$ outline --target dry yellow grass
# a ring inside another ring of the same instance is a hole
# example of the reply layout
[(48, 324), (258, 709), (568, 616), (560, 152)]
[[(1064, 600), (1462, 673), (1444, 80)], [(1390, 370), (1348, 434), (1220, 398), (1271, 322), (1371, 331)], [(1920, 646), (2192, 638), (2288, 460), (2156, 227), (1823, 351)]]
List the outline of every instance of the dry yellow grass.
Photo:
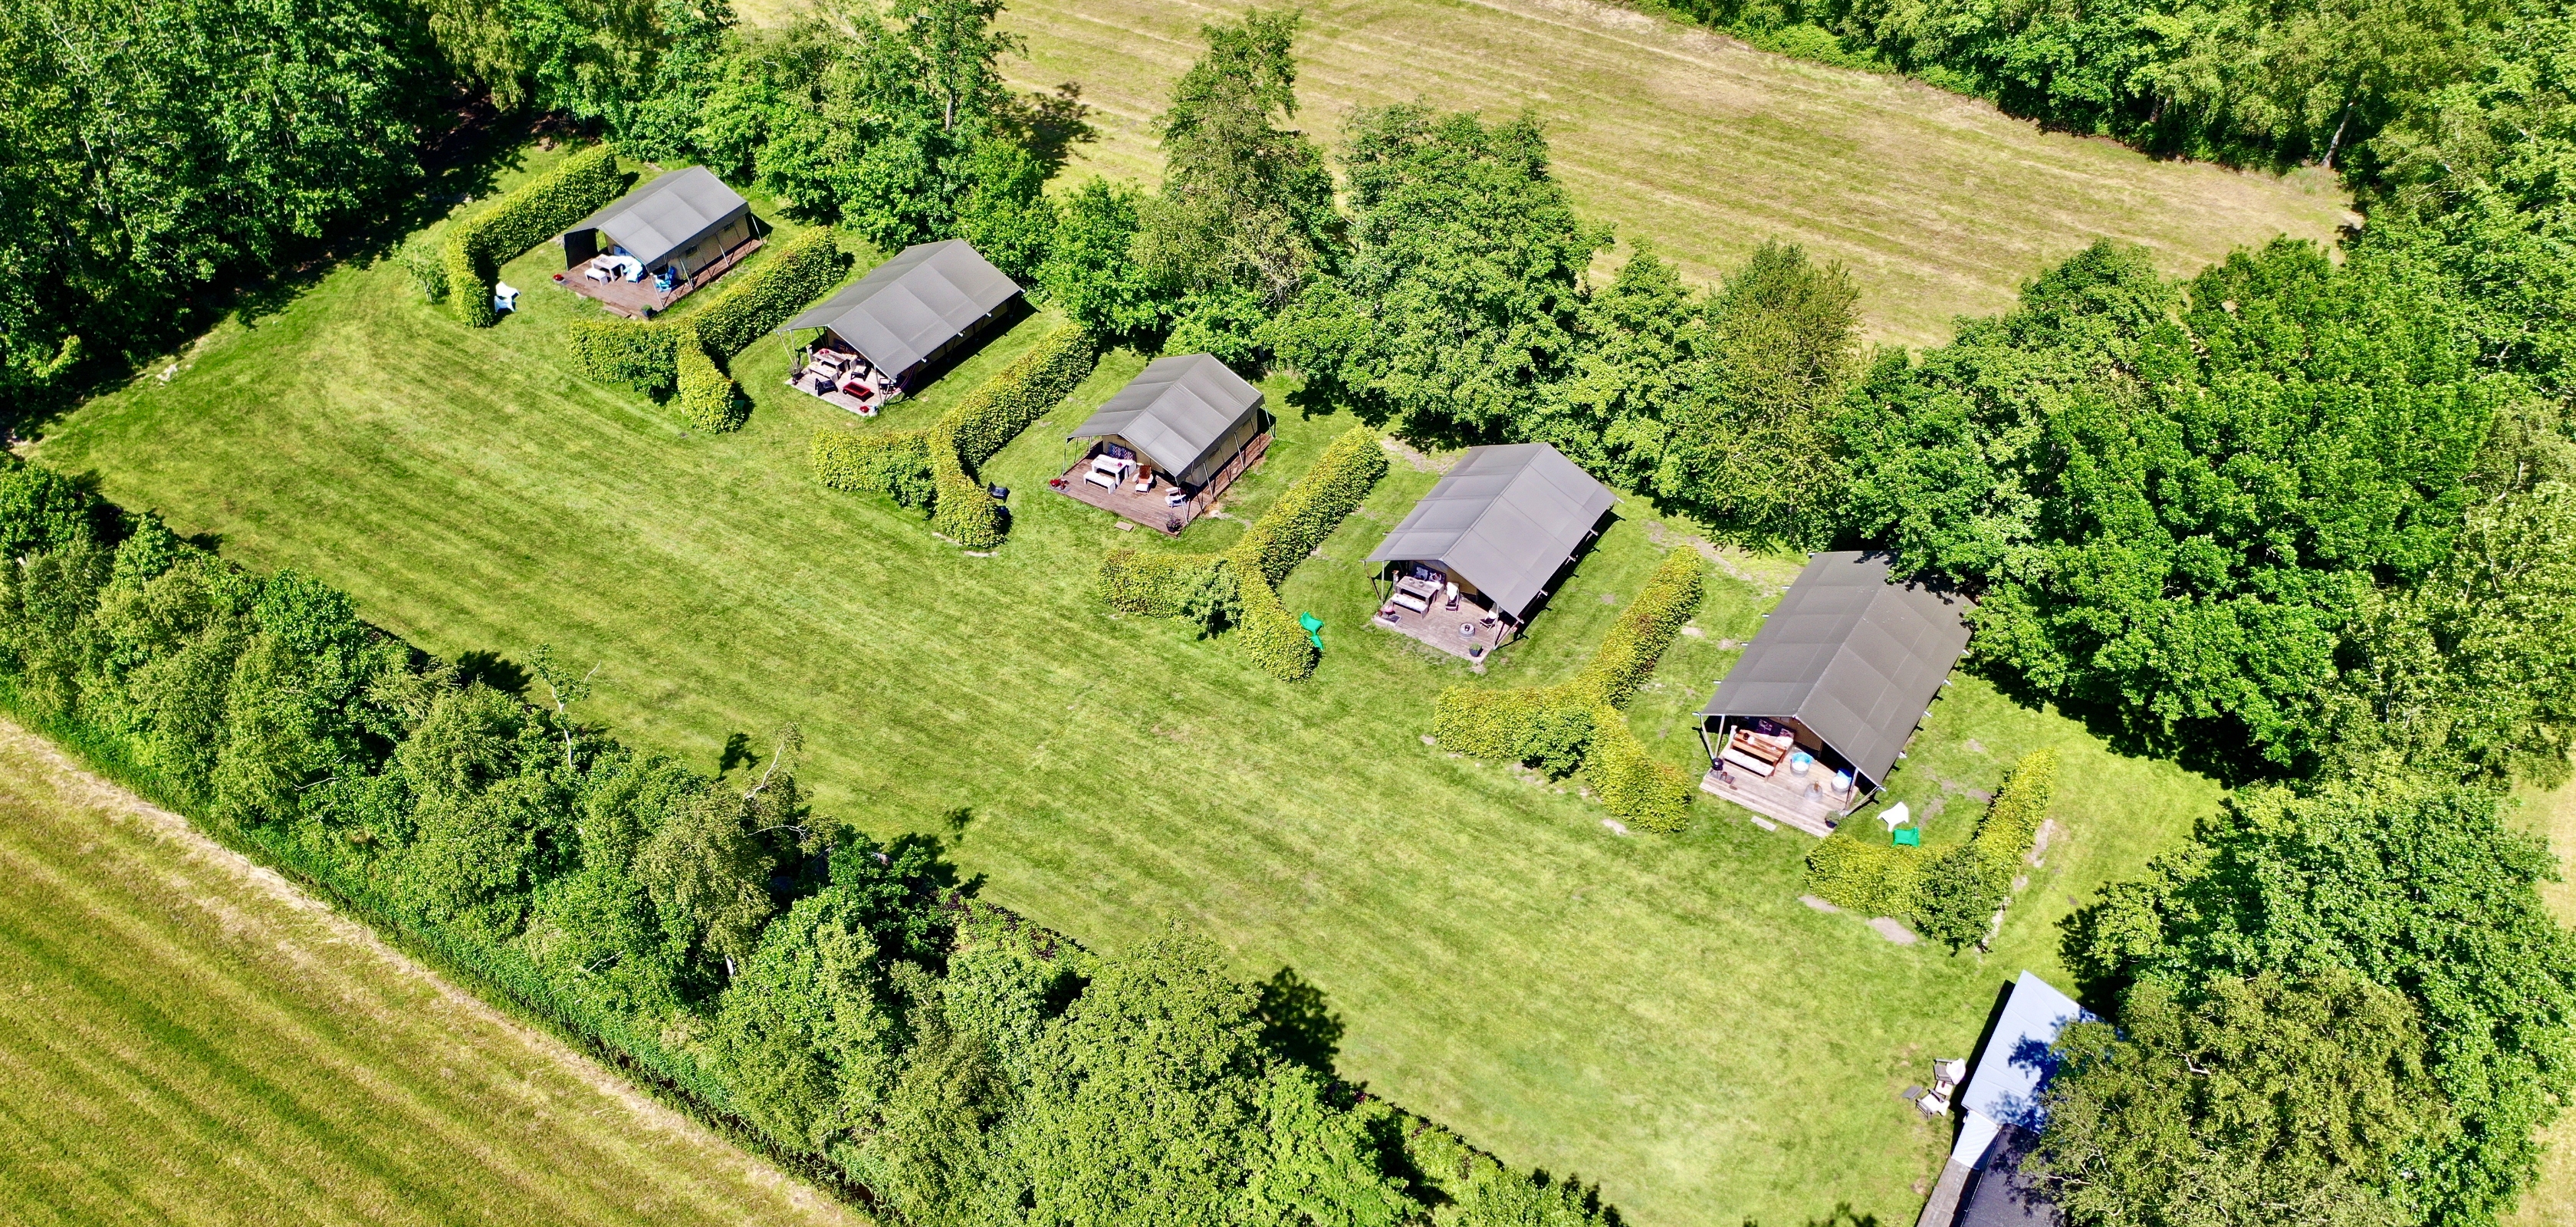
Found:
[(0, 1221), (16, 1224), (196, 1223), (391, 1224), (839, 1224), (863, 1222), (854, 1212), (746, 1154), (562, 1045), (480, 1004), (278, 877), (202, 836), (182, 820), (71, 766), (50, 744), (0, 722), (0, 1121), (11, 1139), (0, 1151)]
[[(2352, 217), (2329, 175), (2241, 173), (2209, 165), (2158, 161), (2108, 141), (2046, 133), (1987, 104), (1898, 78), (1824, 67), (1758, 51), (1669, 19), (1583, 0), (1328, 0), (1308, 5), (1309, 31), (1300, 41), (1302, 122), (1333, 138), (1353, 107), (1414, 100), (1502, 115), (1530, 108), (1548, 125), (1560, 175), (1587, 216), (1613, 221), (1622, 240), (1644, 240), (1705, 282), (1769, 238), (1791, 241), (1853, 270), (1873, 337), (1920, 346), (1947, 339), (1953, 317), (2006, 310), (2021, 282), (2101, 236), (2145, 244), (2169, 273), (2190, 272), (2230, 250), (2284, 233), (2327, 242)], [(1198, 26), (1242, 7), (1180, 0), (1013, 0), (1002, 24), (1026, 37), (1029, 55), (1004, 67), (1025, 88), (1079, 81), (1103, 136), (1071, 169), (1152, 183), (1159, 171), (1150, 122), (1199, 48)], [(744, 0), (746, 18), (774, 21), (803, 0)]]
[[(2540, 1179), (2523, 1200), (2518, 1213), (2505, 1220), (2509, 1227), (2543, 1227), (2576, 1222), (2576, 1115), (2564, 1117), (2548, 1132), (2550, 1145), (2543, 1157)], [(2523, 800), (2522, 826), (2546, 836), (2564, 866), (2576, 846), (2576, 783), (2548, 793), (2526, 793)], [(2560, 922), (2576, 924), (2576, 879), (2543, 885), (2543, 895)]]

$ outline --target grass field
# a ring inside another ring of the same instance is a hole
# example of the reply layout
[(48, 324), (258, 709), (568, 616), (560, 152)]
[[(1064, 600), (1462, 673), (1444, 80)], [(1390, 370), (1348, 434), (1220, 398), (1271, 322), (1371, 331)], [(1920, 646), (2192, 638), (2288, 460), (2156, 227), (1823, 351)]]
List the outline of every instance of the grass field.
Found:
[[(1798, 905), (1805, 842), (1704, 807), (1685, 837), (1616, 839), (1582, 797), (1423, 744), (1436, 689), (1472, 678), (1460, 664), (1364, 626), (1373, 601), (1360, 560), (1435, 474), (1405, 462), (1285, 588), (1287, 603), (1325, 617), (1327, 654), (1311, 682), (1287, 686), (1171, 624), (1113, 616), (1091, 592), (1100, 553), (1141, 539), (1043, 486), (1068, 457), (1062, 436), (1143, 362), (1122, 352), (987, 469), (1014, 490), (1014, 535), (995, 557), (961, 556), (896, 507), (816, 487), (804, 459), (811, 430), (859, 422), (781, 387), (785, 355), (764, 343), (734, 364), (758, 408), (739, 435), (692, 435), (647, 400), (565, 375), (561, 325), (588, 305), (546, 285), (543, 252), (505, 269), (527, 308), (490, 331), (469, 332), (407, 294), (391, 267), (335, 269), (275, 314), (218, 329), (166, 381), (148, 377), (58, 423), (40, 454), (257, 567), (295, 566), (352, 590), (368, 616), (442, 654), (489, 648), (519, 658), (540, 641), (603, 669), (589, 713), (633, 740), (713, 765), (726, 738), (795, 720), (807, 731), (816, 804), (883, 833), (975, 808), (955, 857), (990, 897), (1095, 944), (1118, 944), (1178, 917), (1226, 942), (1249, 975), (1293, 965), (1346, 1021), (1342, 1069), (1512, 1160), (1595, 1181), (1640, 1224), (1794, 1223), (1846, 1199), (1895, 1223), (1911, 1215), (1947, 1141), (1895, 1095), (1975, 1040), (1998, 987), (2025, 966), (2053, 972), (2053, 920), (2079, 895), (2181, 837), (2219, 790), (2169, 764), (2118, 757), (2067, 719), (2017, 707), (1972, 680), (1951, 688), (1894, 788), (1931, 817), (1935, 842), (1957, 837), (2014, 756), (2043, 743), (2067, 748), (2058, 838), (1991, 957), (1948, 958)], [(1632, 504), (1486, 684), (1549, 682), (1573, 670), (1676, 533)], [(1677, 764), (1696, 752), (1687, 718), (1758, 623), (1788, 563), (1729, 555), (1705, 606), (1632, 713), (1639, 731)], [(1291, 414), (1230, 514), (1256, 515), (1348, 420)], [(1055, 323), (1037, 316), (868, 429), (917, 425)], [(1176, 548), (1212, 549), (1242, 527), (1202, 520)]]
[(0, 723), (0, 1129), (0, 1221), (23, 1225), (180, 1224), (751, 1224), (859, 1222), (853, 1213), (639, 1094), (604, 1069), (480, 1004), (174, 817), (73, 769), (47, 743)]
[[(2190, 273), (2237, 245), (2261, 243), (2282, 232), (2328, 242), (2351, 217), (2330, 174), (2279, 176), (2152, 159), (2111, 142), (2043, 132), (1984, 103), (1894, 77), (1834, 69), (1771, 55), (1663, 17), (1582, 0), (1326, 0), (1306, 5), (1309, 32), (1300, 40), (1302, 124), (1333, 140), (1353, 106), (1417, 100), (1499, 116), (1529, 108), (1548, 124), (1558, 174), (1586, 216), (1615, 223), (1621, 239), (1645, 241), (1705, 282), (1770, 238), (1792, 241), (1853, 270), (1872, 337), (1919, 346), (1947, 339), (1954, 316), (2006, 310), (2020, 283), (2101, 236), (2144, 243), (2169, 273)], [(1244, 5), (1186, 0), (1012, 0), (1002, 24), (1026, 36), (1029, 55), (1004, 67), (1023, 88), (1079, 81), (1104, 137), (1070, 170), (1154, 182), (1159, 164), (1150, 126), (1175, 80), (1202, 47), (1197, 27)], [(742, 0), (746, 16), (773, 20), (801, 0)]]

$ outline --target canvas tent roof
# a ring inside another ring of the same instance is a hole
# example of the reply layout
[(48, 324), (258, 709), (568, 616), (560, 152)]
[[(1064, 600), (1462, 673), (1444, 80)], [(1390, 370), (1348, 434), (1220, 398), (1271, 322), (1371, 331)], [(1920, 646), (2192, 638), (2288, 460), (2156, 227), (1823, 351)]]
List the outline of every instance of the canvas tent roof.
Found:
[(913, 369), (1019, 293), (1021, 288), (961, 239), (911, 246), (837, 293), (781, 325), (781, 330), (827, 327), (881, 370), (898, 373)]
[(1143, 453), (1160, 471), (1184, 474), (1199, 464), (1245, 417), (1260, 410), (1264, 394), (1209, 354), (1159, 357), (1067, 438), (1071, 440), (1116, 435)]
[(2050, 1049), (2066, 1024), (2091, 1017), (2073, 999), (2026, 969), (2019, 976), (1972, 1075), (1957, 1101), (1964, 1107), (1997, 1123), (2035, 1131), (2042, 1123), (2040, 1095), (2057, 1064)]
[(1518, 619), (1615, 500), (1611, 492), (1546, 443), (1472, 447), (1369, 556), (1372, 562), (1407, 561), (1436, 562), (1472, 583), (1502, 611)]
[(688, 167), (661, 175), (621, 197), (566, 230), (565, 234), (606, 229), (619, 245), (649, 268), (662, 263), (673, 253), (744, 208), (747, 202), (703, 167)]
[(1919, 585), (1894, 583), (1885, 556), (1841, 552), (1815, 555), (1718, 687), (1702, 716), (1794, 718), (1841, 755), (1869, 782), (1881, 782), (1969, 641), (1965, 598), (1933, 592)]

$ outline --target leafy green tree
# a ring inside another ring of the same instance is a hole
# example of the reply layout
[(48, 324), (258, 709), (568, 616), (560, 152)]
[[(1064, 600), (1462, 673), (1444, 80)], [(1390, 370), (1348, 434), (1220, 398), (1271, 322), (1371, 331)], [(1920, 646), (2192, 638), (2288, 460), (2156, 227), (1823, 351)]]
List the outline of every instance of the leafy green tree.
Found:
[(1437, 114), (1417, 105), (1365, 109), (1353, 119), (1344, 156), (1349, 178), (1353, 253), (1346, 277), (1311, 290), (1273, 322), (1268, 336), (1278, 357), (1319, 388), (1406, 432), (1429, 437), (1506, 438), (1535, 414), (1547, 388), (1576, 368), (1585, 269), (1610, 238), (1606, 230), (1582, 224), (1549, 172), (1547, 144), (1534, 119), (1523, 117), (1489, 128), (1470, 113)]
[(2240, 791), (2187, 849), (2157, 860), (2144, 880), (2115, 885), (2070, 921), (2063, 947), (2068, 964), (2095, 994), (2151, 983), (2180, 994), (2223, 979), (2248, 979), (2271, 971), (2304, 983), (2347, 971), (2405, 996), (2431, 1041), (2424, 1069), (2458, 1123), (2410, 1152), (2407, 1203), (2427, 1221), (2483, 1221), (2503, 1208), (2532, 1173), (2538, 1153), (2534, 1130), (2550, 1120), (2576, 1080), (2576, 1053), (2566, 1040), (2576, 1015), (2576, 935), (2552, 920), (2537, 890), (2557, 869), (2543, 841), (2507, 826), (2500, 798), (2486, 789), (2394, 776), (2326, 784), (2307, 797), (2275, 785)]
[(766, 929), (719, 1002), (716, 1024), (717, 1045), (737, 1107), (774, 1142), (794, 1152), (821, 1155), (844, 1143), (851, 1131), (869, 1122), (897, 1074), (897, 1058), (907, 1041), (886, 969), (847, 891), (829, 888), (799, 902)]
[[(409, 803), (393, 884), (398, 898), (418, 918), (496, 943), (518, 935), (535, 884), (566, 869), (574, 852), (569, 791), (555, 773), (556, 751), (544, 720), (514, 697), (479, 683), (442, 694), (392, 758), (395, 781)], [(294, 765), (295, 730), (280, 719), (251, 720), (240, 710), (244, 681), (236, 675), (233, 741), (218, 772), (217, 802), (291, 817), (291, 801), (265, 799), (256, 790), (292, 776), (277, 771), (255, 775), (247, 769), (264, 754)], [(287, 668), (282, 652), (255, 648), (244, 669), (266, 661), (271, 669)]]
[(2250, 979), (2218, 978), (2186, 999), (2159, 982), (2144, 983), (2127, 997), (2118, 1029), (2097, 1021), (2073, 1023), (2057, 1041), (2064, 1062), (2046, 1093), (2048, 1123), (2032, 1161), (2072, 1227), (2118, 1224), (2157, 1227), (2256, 1221), (2292, 1226), (2398, 1227), (2420, 1221), (2408, 1203), (2409, 1164), (2451, 1124), (2438, 1086), (2425, 1070), (2426, 1037), (2405, 997), (2339, 968), (2302, 982), (2268, 971)]
[(1010, 1181), (997, 1170), (993, 1132), (1012, 1107), (1013, 1087), (982, 1035), (954, 1031), (937, 1011), (929, 1012), (885, 1105), (880, 1126), (867, 1138), (864, 1173), (907, 1223), (919, 1227), (973, 1227), (1011, 1222)]
[(1830, 535), (1832, 512), (1840, 500), (1840, 469), (1832, 461), (1835, 421), (1857, 361), (1858, 289), (1839, 265), (1817, 267), (1796, 247), (1768, 242), (1728, 278), (1710, 309), (1705, 352), (1710, 388), (1703, 394), (1678, 398), (1663, 423), (1669, 439), (1652, 474), (1653, 489), (1749, 539), (1821, 546)]
[(1672, 421), (1715, 396), (1716, 371), (1710, 359), (1706, 301), (1683, 284), (1676, 270), (1642, 245), (1607, 286), (1598, 288), (1583, 305), (1580, 347), (1572, 370), (1542, 394), (1522, 428), (1526, 439), (1547, 443), (1605, 481), (1629, 490), (1649, 490), (1666, 457)]
[(1252, 9), (1238, 22), (1215, 22), (1201, 27), (1209, 49), (1175, 85), (1172, 104), (1158, 122), (1165, 164), (1163, 189), (1144, 209), (1136, 250), (1150, 278), (1175, 292), (1202, 295), (1228, 290), (1249, 296), (1265, 316), (1288, 302), (1312, 277), (1332, 271), (1340, 244), (1341, 219), (1333, 204), (1334, 187), (1319, 147), (1286, 124), (1296, 116), (1294, 40), (1303, 19), (1300, 11)]
[(2176, 304), (2138, 254), (2097, 247), (2034, 285), (2018, 315), (1975, 329), (1918, 368), (1882, 367), (1863, 384), (1865, 401), (1847, 415), (1854, 535), (1890, 544), (1907, 570), (1940, 572), (1985, 589), (1976, 615), (1978, 652), (2038, 692), (2113, 713), (2136, 734), (2166, 744), (2198, 737), (2252, 747), (2279, 764), (2314, 756), (2343, 635), (2379, 584), (2410, 585), (2442, 562), (2457, 526), (2498, 395), (2470, 364), (2447, 314), (2411, 282), (2333, 266), (2315, 247), (2283, 240), (2204, 271)]
[(637, 850), (633, 874), (645, 889), (673, 938), (722, 962), (730, 977), (753, 951), (774, 909), (767, 884), (776, 859), (771, 846), (750, 823), (758, 813), (741, 795), (712, 780), (672, 802), (660, 824)]
[(1133, 342), (1162, 327), (1165, 296), (1133, 254), (1143, 196), (1132, 187), (1093, 177), (1067, 195), (1049, 254), (1037, 275), (1056, 307), (1104, 340)]
[(308, 0), (287, 6), (236, 0), (28, 0), (0, 9), (0, 198), (0, 400), (26, 410), (56, 401), (85, 370), (108, 375), (210, 321), (198, 291), (235, 276), (263, 273), (352, 222), (373, 218), (416, 181), (418, 129), (442, 94), (416, 8), (389, 0)]

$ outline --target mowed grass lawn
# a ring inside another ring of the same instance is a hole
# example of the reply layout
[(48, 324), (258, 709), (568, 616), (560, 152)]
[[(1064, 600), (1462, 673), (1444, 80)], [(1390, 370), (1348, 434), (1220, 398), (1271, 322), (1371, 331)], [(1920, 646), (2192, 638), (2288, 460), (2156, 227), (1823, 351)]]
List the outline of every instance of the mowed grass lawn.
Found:
[(0, 1129), (0, 1221), (23, 1225), (180, 1224), (856, 1224), (857, 1215), (632, 1090), (610, 1072), (484, 1007), (179, 820), (70, 767), (50, 745), (0, 722)]
[[(1325, 0), (1305, 6), (1309, 26), (1298, 44), (1302, 127), (1334, 142), (1354, 106), (1416, 101), (1503, 117), (1529, 109), (1547, 124), (1559, 177), (1587, 218), (1614, 223), (1622, 240), (1644, 241), (1706, 283), (1771, 238), (1848, 265), (1862, 290), (1861, 311), (1873, 339), (1920, 346), (1947, 340), (1955, 316), (2006, 311), (2021, 283), (2100, 237), (2144, 243), (2168, 273), (2191, 274), (2237, 245), (2260, 244), (2283, 232), (2328, 243), (2352, 216), (2329, 174), (2281, 176), (2150, 158), (2109, 141), (2049, 133), (1980, 102), (1896, 77), (1829, 68), (1762, 52), (1668, 18), (1586, 0)], [(1153, 185), (1160, 175), (1152, 128), (1175, 80), (1202, 49), (1201, 24), (1242, 11), (1243, 3), (1202, 0), (1011, 0), (1001, 24), (1027, 38), (1028, 54), (1003, 66), (1023, 89), (1079, 81), (1103, 137), (1067, 173), (1073, 179), (1095, 172)], [(745, 0), (737, 6), (750, 19), (776, 21), (802, 0)]]
[[(564, 371), (562, 323), (590, 306), (546, 285), (544, 250), (506, 269), (527, 310), (486, 332), (467, 331), (409, 294), (392, 268), (339, 267), (274, 315), (218, 329), (165, 382), (149, 376), (57, 423), (39, 455), (257, 567), (296, 567), (353, 591), (369, 617), (433, 651), (524, 654), (540, 642), (601, 673), (587, 713), (635, 742), (714, 766), (727, 737), (800, 724), (817, 808), (880, 832), (936, 828), (949, 806), (975, 811), (953, 854), (989, 897), (1096, 945), (1118, 945), (1178, 919), (1224, 941), (1249, 976), (1293, 966), (1346, 1022), (1341, 1069), (1516, 1162), (1594, 1181), (1641, 1224), (1795, 1223), (1844, 1199), (1893, 1223), (1912, 1215), (1949, 1139), (1896, 1097), (1938, 1057), (1969, 1050), (2001, 984), (2026, 966), (2055, 975), (2052, 922), (2089, 889), (2182, 837), (2219, 789), (2173, 765), (2116, 756), (2070, 721), (2013, 705), (1973, 679), (1952, 686), (1896, 784), (1945, 842), (1960, 836), (2014, 757), (2041, 744), (2067, 750), (2058, 835), (1993, 956), (1951, 958), (1799, 905), (1805, 838), (1761, 831), (1711, 803), (1680, 838), (1617, 838), (1574, 792), (1425, 745), (1433, 697), (1449, 683), (1530, 684), (1567, 676), (1680, 532), (1631, 501), (1533, 630), (1484, 676), (1367, 625), (1366, 552), (1436, 476), (1406, 460), (1285, 588), (1288, 605), (1322, 615), (1328, 649), (1314, 679), (1285, 685), (1171, 623), (1114, 616), (1093, 593), (1096, 562), (1112, 546), (1211, 549), (1242, 532), (1242, 520), (1203, 520), (1174, 546), (1045, 489), (1070, 456), (1062, 436), (1144, 362), (1122, 352), (987, 469), (1013, 491), (1014, 533), (994, 557), (971, 557), (933, 539), (915, 514), (815, 485), (805, 451), (815, 427), (879, 429), (920, 423), (1057, 323), (1035, 315), (914, 401), (868, 424), (783, 388), (784, 352), (764, 342), (734, 363), (758, 408), (738, 435), (688, 433), (665, 408)], [(1638, 729), (1676, 764), (1697, 753), (1689, 719), (1796, 562), (1729, 555), (1703, 609), (1632, 713)], [(1230, 512), (1257, 515), (1350, 420), (1300, 417), (1272, 384), (1281, 439)]]

